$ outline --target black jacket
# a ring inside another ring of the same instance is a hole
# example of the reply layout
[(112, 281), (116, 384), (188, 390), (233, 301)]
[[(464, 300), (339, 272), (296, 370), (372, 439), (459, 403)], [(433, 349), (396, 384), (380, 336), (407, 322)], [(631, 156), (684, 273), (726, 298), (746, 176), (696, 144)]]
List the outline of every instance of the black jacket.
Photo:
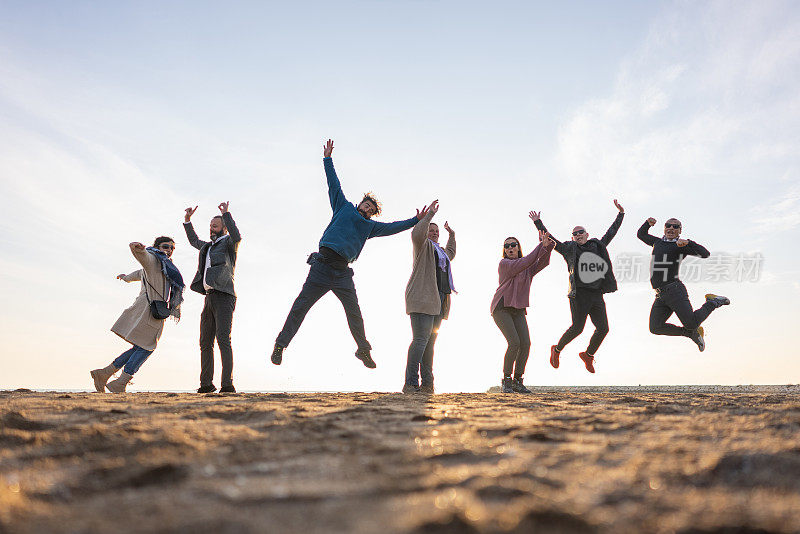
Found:
[[(620, 212), (603, 237), (599, 239), (593, 238), (586, 242), (592, 241), (597, 244), (598, 254), (608, 265), (608, 270), (601, 284), (600, 289), (601, 293), (608, 293), (616, 291), (618, 287), (616, 279), (614, 275), (612, 265), (609, 254), (606, 247), (615, 236), (620, 227), (625, 214)], [(563, 256), (567, 264), (569, 275), (569, 290), (568, 297), (573, 298), (576, 296), (577, 286), (576, 275), (575, 271), (579, 255), (578, 245), (573, 241), (560, 242), (551, 235), (556, 242), (555, 250)], [(547, 231), (541, 220), (537, 220), (535, 223), (537, 229)]]
[(183, 223), (189, 241), (192, 246), (200, 251), (199, 255), (198, 270), (190, 286), (192, 290), (202, 294), (207, 294), (202, 280), (206, 262), (206, 255), (210, 248), (211, 265), (208, 270), (206, 278), (207, 283), (215, 290), (235, 296), (234, 285), (234, 273), (238, 248), (241, 238), (240, 234), (230, 213), (226, 212), (222, 215), (223, 221), (228, 231), (228, 237), (213, 243), (199, 239), (191, 223)]

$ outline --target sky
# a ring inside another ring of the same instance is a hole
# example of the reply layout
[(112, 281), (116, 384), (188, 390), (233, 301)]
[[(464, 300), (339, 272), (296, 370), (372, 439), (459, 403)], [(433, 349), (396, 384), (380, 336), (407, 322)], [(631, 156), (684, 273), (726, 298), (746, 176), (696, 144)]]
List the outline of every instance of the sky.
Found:
[[(234, 383), (240, 391), (399, 391), (412, 332), (403, 299), (412, 264), (410, 233), (369, 240), (353, 271), (377, 370), (368, 370), (358, 361), (339, 300), (329, 293), (311, 310), (279, 368), (268, 363), (273, 343), (307, 274), (306, 256), (315, 249), (331, 215), (322, 163), (323, 141), (335, 139), (334, 160), (346, 197), (353, 202), (373, 190), (385, 206), (379, 221), (404, 220), (435, 198), (442, 205), (434, 220), (455, 229), (459, 249), (453, 267), (456, 288), (450, 319), (441, 327), (434, 364), (437, 391), (483, 391), (500, 382), (505, 342), (490, 316), (502, 241), (516, 235), (527, 253), (538, 241), (527, 212), (537, 210), (552, 233), (563, 241), (577, 224), (599, 238), (615, 218), (614, 198), (627, 209), (622, 229), (608, 248), (618, 270), (619, 290), (606, 296), (611, 331), (597, 354), (594, 376), (577, 359), (592, 333), (591, 325), (564, 350), (558, 371), (548, 366), (549, 348), (570, 324), (566, 265), (558, 254), (534, 280), (528, 317), (533, 345), (524, 381), (530, 385), (781, 384), (800, 382), (800, 359), (793, 331), (799, 320), (800, 256), (793, 242), (800, 223), (800, 6), (795, 2), (459, 2), (451, 1), (269, 2), (33, 2), (0, 0), (0, 187), (6, 224), (0, 236), (0, 388), (91, 389), (90, 370), (105, 365), (130, 346), (108, 329), (140, 290), (114, 277), (138, 269), (127, 244), (165, 234), (176, 238), (175, 264), (191, 280), (198, 261), (182, 230), (184, 208), (199, 205), (193, 220), (202, 238), (219, 202), (227, 201), (243, 237), (236, 272), (237, 303), (233, 326)], [(651, 335), (646, 327), (653, 296), (646, 273), (649, 250), (634, 235), (646, 217), (681, 219), (684, 234), (712, 251), (699, 277), (684, 276), (696, 307), (708, 291), (729, 296), (733, 305), (715, 311), (705, 323), (707, 348), (701, 355), (691, 340)], [(131, 390), (193, 390), (199, 383), (199, 317), (204, 297), (187, 290), (181, 323), (168, 322), (156, 351), (136, 375)], [(744, 277), (729, 270), (749, 260)], [(644, 273), (620, 271), (644, 261)]]

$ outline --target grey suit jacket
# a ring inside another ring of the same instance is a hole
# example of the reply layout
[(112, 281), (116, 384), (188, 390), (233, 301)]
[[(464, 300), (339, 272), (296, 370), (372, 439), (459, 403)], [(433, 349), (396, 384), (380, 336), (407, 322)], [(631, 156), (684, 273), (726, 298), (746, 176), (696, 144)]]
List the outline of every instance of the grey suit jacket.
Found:
[(238, 248), (241, 236), (230, 213), (226, 212), (221, 216), (228, 230), (228, 237), (215, 243), (199, 240), (191, 222), (183, 224), (189, 241), (192, 246), (200, 251), (197, 272), (190, 286), (192, 290), (202, 294), (207, 294), (203, 282), (203, 274), (205, 270), (206, 256), (210, 248), (211, 264), (206, 275), (206, 282), (215, 290), (235, 296), (234, 285), (234, 274)]

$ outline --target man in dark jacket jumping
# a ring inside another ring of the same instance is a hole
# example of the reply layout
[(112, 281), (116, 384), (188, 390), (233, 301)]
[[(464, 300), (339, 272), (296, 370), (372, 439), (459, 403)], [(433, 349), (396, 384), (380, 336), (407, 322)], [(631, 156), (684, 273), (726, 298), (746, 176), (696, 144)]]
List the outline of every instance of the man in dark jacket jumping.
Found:
[[(552, 346), (550, 362), (554, 368), (558, 368), (560, 354), (564, 347), (583, 331), (587, 317), (589, 317), (596, 328), (585, 351), (578, 354), (589, 373), (594, 373), (594, 355), (609, 331), (607, 314), (603, 294), (617, 291), (617, 285), (607, 247), (616, 234), (621, 225), (624, 215), (624, 209), (615, 198), (614, 203), (619, 212), (615, 220), (601, 239), (591, 238), (583, 226), (577, 226), (572, 230), (572, 241), (561, 242), (552, 237), (556, 243), (555, 248), (565, 259), (569, 273), (569, 296), (572, 324), (564, 333), (557, 344)], [(547, 231), (538, 214), (532, 211), (531, 215), (538, 230)]]

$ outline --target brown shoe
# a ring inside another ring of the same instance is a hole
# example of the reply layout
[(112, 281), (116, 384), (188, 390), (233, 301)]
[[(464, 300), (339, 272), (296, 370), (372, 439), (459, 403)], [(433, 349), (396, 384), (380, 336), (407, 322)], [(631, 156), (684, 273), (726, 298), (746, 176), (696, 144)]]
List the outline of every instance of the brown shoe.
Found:
[(557, 350), (557, 345), (552, 345), (551, 348), (550, 362), (553, 368), (558, 368), (559, 366), (559, 361), (560, 351)]
[(593, 365), (594, 357), (586, 352), (582, 352), (578, 355), (584, 363), (586, 367), (587, 371), (593, 374), (596, 372)]
[(108, 381), (118, 370), (111, 364), (104, 368), (92, 370), (90, 374), (94, 382), (95, 388), (97, 392), (104, 393)]
[(434, 393), (434, 387), (431, 385), (422, 385), (419, 390), (420, 393), (423, 394), (433, 395)]
[(106, 384), (106, 388), (113, 393), (125, 393), (127, 384), (131, 381), (132, 377), (133, 376), (123, 371), (118, 378)]
[(401, 392), (404, 394), (415, 394), (420, 392), (419, 387), (411, 385), (405, 384), (404, 385)]

